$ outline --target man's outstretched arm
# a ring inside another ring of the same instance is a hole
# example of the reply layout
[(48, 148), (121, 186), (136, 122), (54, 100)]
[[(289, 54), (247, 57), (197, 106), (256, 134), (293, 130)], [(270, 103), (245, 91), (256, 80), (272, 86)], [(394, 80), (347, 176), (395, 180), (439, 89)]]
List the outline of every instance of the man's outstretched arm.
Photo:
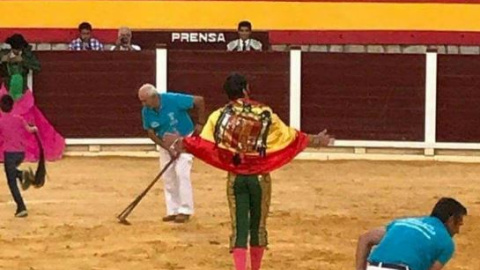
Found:
[(378, 228), (371, 230), (364, 234), (360, 236), (358, 241), (356, 253), (356, 270), (366, 270), (367, 264), (367, 259), (370, 254), (372, 247), (380, 243), (386, 232), (385, 228), (381, 227), (383, 228)]

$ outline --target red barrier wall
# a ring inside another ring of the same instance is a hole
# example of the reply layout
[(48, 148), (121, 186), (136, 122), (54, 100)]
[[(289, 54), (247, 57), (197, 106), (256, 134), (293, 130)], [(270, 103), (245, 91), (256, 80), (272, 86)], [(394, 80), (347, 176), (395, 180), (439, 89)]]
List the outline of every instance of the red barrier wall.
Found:
[[(326, 127), (339, 139), (421, 141), (424, 137), (424, 119), (425, 55), (338, 54), (302, 53), (302, 128), (308, 132), (317, 132)], [(155, 81), (155, 54), (152, 50), (139, 53), (112, 52), (108, 53), (36, 52), (42, 64), (42, 71), (34, 77), (34, 90), (37, 104), (55, 126), (65, 137), (70, 138), (146, 137), (141, 125), (140, 105), (135, 92), (142, 83)], [(231, 71), (243, 72), (249, 78), (254, 99), (270, 104), (285, 122), (289, 123), (289, 53), (232, 53), (208, 51), (168, 51), (168, 86), (170, 90), (205, 96), (208, 112), (228, 102), (221, 85)], [(438, 86), (437, 139), (443, 142), (475, 142), (480, 138), (479, 107), (480, 93), (479, 56), (453, 56), (439, 55)]]
[(83, 52), (38, 52), (37, 54), (42, 65), (42, 71), (34, 76), (34, 92), (37, 104), (51, 122), (64, 137), (71, 138), (137, 137), (146, 135), (141, 126), (141, 105), (138, 100), (136, 91), (144, 82), (155, 82), (155, 51), (145, 51), (140, 53), (111, 52), (107, 53)]
[(436, 126), (437, 141), (442, 142), (479, 142), (480, 136), (480, 57), (476, 56), (456, 56), (438, 55), (438, 62), (437, 106), (437, 128)]
[(302, 129), (308, 132), (318, 132), (326, 128), (339, 139), (372, 140), (423, 141), (424, 137), (424, 123), (425, 55), (385, 55), (363, 54), (336, 54), (302, 53)]

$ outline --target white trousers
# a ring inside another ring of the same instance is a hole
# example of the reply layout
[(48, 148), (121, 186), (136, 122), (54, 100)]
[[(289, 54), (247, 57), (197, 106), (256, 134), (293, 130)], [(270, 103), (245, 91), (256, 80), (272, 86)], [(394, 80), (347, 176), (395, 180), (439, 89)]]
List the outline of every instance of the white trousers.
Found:
[[(192, 215), (194, 211), (193, 202), (193, 192), (190, 177), (193, 160), (193, 156), (190, 154), (181, 154), (178, 158), (165, 172), (163, 176), (164, 184), (164, 191), (167, 211), (167, 215), (174, 215), (181, 214)], [(169, 153), (165, 149), (161, 148), (159, 149), (160, 157), (160, 164), (162, 170), (171, 159)]]

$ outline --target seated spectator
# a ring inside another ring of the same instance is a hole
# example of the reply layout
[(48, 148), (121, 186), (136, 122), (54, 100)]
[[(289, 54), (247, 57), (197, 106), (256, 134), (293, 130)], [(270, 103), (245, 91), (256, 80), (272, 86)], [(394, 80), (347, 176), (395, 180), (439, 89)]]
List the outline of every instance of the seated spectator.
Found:
[(80, 34), (80, 37), (72, 41), (69, 46), (69, 50), (78, 51), (83, 51), (90, 50), (99, 51), (104, 49), (104, 45), (97, 40), (98, 39), (92, 38), (92, 26), (88, 22), (84, 22), (79, 25), (78, 29)]
[(30, 70), (36, 71), (40, 71), (40, 63), (32, 51), (32, 47), (28, 43), (21, 34), (15, 34), (6, 39), (6, 43), (10, 45), (11, 49), (4, 50), (0, 51), (0, 75), (4, 81), (5, 87), (8, 91), (9, 95), (15, 100), (19, 100), (28, 89), (27, 78)]
[(141, 50), (140, 46), (133, 44), (131, 44), (132, 35), (132, 31), (127, 27), (121, 27), (119, 30), (118, 34), (118, 38), (116, 42), (116, 45), (111, 48), (112, 51), (139, 51)]
[(252, 28), (252, 24), (248, 21), (241, 21), (238, 26), (238, 30), (239, 38), (228, 43), (227, 47), (227, 51), (261, 51), (262, 49), (262, 43), (259, 41), (251, 38)]

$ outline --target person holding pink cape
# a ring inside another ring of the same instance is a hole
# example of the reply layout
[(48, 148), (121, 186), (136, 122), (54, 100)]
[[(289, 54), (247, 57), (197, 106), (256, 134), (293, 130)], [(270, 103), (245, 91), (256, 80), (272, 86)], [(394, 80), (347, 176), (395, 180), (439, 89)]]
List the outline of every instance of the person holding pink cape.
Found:
[[(8, 94), (14, 99), (15, 103), (11, 113), (22, 117), (28, 123), (34, 125), (38, 128), (38, 136), (43, 147), (45, 159), (49, 161), (59, 160), (62, 157), (65, 146), (65, 140), (54, 128), (48, 121), (43, 114), (35, 105), (35, 101), (32, 91), (27, 84), (27, 78), (30, 70), (36, 72), (40, 70), (40, 63), (32, 51), (31, 47), (21, 34), (15, 34), (6, 39), (6, 43), (10, 45), (11, 49), (0, 51), (0, 77), (4, 80), (0, 87), (0, 96)], [(34, 136), (28, 136), (25, 142), (25, 161), (30, 162), (38, 161), (40, 154), (40, 146)], [(0, 137), (0, 161), (4, 161), (4, 143)]]

